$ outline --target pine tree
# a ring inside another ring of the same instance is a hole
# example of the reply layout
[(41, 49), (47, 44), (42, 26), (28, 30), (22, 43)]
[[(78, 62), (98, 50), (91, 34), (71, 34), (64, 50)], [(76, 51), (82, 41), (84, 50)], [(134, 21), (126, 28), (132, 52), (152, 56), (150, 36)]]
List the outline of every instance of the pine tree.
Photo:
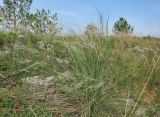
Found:
[(113, 32), (116, 34), (126, 34), (124, 35), (128, 34), (127, 35), (132, 33), (134, 29), (132, 25), (131, 27), (130, 23), (129, 25), (126, 19), (122, 17), (120, 18), (119, 19), (114, 25), (113, 30)]

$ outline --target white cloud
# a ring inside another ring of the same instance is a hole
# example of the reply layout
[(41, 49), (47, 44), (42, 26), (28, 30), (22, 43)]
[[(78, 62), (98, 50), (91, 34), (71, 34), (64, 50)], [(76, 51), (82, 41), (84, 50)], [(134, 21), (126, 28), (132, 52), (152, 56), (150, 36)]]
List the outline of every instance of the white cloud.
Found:
[(77, 18), (81, 18), (81, 16), (76, 13), (67, 11), (59, 10), (55, 12), (57, 12), (57, 13), (63, 16), (69, 16)]

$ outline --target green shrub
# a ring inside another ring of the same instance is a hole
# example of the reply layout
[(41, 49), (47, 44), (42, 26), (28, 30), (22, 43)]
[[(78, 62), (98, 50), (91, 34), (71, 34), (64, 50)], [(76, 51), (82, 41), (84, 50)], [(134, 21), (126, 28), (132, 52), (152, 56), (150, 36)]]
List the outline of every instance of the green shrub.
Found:
[(63, 58), (62, 59), (67, 57), (68, 56), (67, 52), (67, 48), (64, 46), (65, 45), (59, 42), (58, 42), (54, 44), (54, 48), (55, 56), (59, 58)]
[(17, 33), (11, 32), (9, 32), (8, 35), (9, 42), (14, 42), (18, 37)]
[(2, 32), (0, 32), (0, 45), (3, 45), (6, 37), (6, 34)]
[(37, 44), (38, 41), (42, 40), (42, 37), (38, 35), (36, 35), (32, 33), (27, 33), (26, 37), (25, 38), (25, 42), (24, 40), (25, 44), (29, 44), (27, 45), (31, 44), (35, 45), (33, 44)]
[(3, 45), (5, 43), (9, 43), (13, 42), (17, 39), (18, 35), (16, 33), (12, 32), (7, 33), (1, 32), (0, 33), (0, 45)]

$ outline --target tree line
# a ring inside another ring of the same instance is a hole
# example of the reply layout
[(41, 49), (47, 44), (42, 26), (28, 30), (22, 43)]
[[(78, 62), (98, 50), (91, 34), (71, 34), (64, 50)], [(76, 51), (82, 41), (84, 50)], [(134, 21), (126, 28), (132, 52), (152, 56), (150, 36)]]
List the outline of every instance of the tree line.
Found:
[[(38, 10), (34, 13), (32, 13), (30, 12), (30, 8), (33, 2), (33, 0), (3, 0), (3, 4), (4, 5), (0, 6), (0, 23), (4, 30), (10, 30), (16, 32), (20, 30), (28, 30), (33, 32), (37, 34), (55, 34), (61, 31), (62, 29), (58, 22), (58, 18), (57, 13), (53, 14), (48, 10), (42, 9), (43, 10)], [(114, 24), (113, 29), (113, 33), (117, 35), (118, 34), (130, 34), (132, 33), (134, 29), (133, 26), (130, 25), (125, 18), (122, 17)], [(85, 30), (85, 34), (96, 33), (98, 30), (97, 26), (95, 24), (91, 23), (92, 24), (88, 24)]]
[(27, 30), (31, 31), (35, 33), (46, 34), (51, 34), (56, 33), (61, 30), (61, 28), (58, 24), (58, 18), (56, 13), (54, 14), (52, 14), (49, 10), (41, 9), (43, 10), (38, 10), (34, 13), (32, 13), (30, 12), (30, 8), (32, 4), (33, 0), (3, 0), (3, 6), (0, 6), (1, 16), (1, 23), (2, 27), (6, 30), (11, 30), (15, 32), (19, 30)]
[[(131, 35), (133, 33), (134, 29), (134, 27), (129, 24), (127, 20), (123, 17), (120, 17), (114, 24), (112, 31), (113, 31), (113, 34), (118, 35)], [(97, 24), (91, 23), (87, 25), (85, 30), (85, 34), (88, 35), (96, 34), (99, 33), (99, 30), (97, 26), (95, 25)]]

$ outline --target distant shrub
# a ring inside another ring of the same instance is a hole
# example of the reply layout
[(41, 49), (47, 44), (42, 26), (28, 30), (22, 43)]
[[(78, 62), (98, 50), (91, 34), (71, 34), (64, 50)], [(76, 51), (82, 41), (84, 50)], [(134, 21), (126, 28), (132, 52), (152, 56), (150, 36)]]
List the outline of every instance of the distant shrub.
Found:
[(0, 45), (3, 45), (5, 43), (9, 43), (14, 42), (17, 38), (18, 37), (16, 33), (12, 32), (7, 33), (1, 32), (0, 33)]
[(67, 49), (63, 44), (58, 42), (59, 43), (55, 43), (54, 46), (54, 48), (55, 56), (59, 58), (66, 58), (68, 54), (67, 52), (68, 50)]
[(42, 41), (42, 37), (38, 35), (36, 35), (32, 33), (27, 33), (27, 34), (24, 41), (26, 44), (37, 44), (41, 39)]
[(89, 36), (93, 36), (97, 35), (98, 31), (98, 27), (94, 24), (90, 23), (92, 24), (88, 24), (85, 30), (85, 35)]
[(153, 37), (149, 35), (145, 36), (143, 36), (143, 39), (153, 39)]
[(18, 37), (18, 35), (17, 34), (13, 32), (9, 32), (8, 35), (9, 40), (11, 41), (15, 41)]
[(3, 45), (6, 35), (5, 33), (1, 32), (0, 33), (0, 45)]

